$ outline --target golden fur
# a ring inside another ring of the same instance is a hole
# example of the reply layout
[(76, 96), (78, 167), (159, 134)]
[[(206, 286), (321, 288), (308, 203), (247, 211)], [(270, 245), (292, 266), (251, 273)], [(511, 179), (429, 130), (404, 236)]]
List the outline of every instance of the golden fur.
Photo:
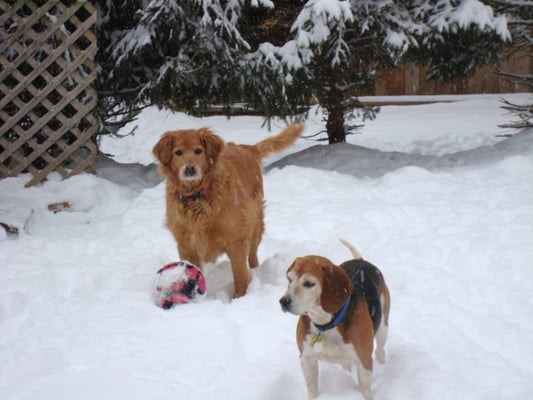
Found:
[(278, 152), (288, 147), (296, 141), (303, 129), (303, 125), (291, 125), (276, 136), (268, 138), (254, 145), (242, 145), (226, 142), (206, 128), (195, 130), (178, 130), (164, 133), (153, 149), (153, 153), (159, 162), (159, 170), (166, 180), (166, 225), (176, 240), (180, 258), (191, 262), (201, 268), (203, 263), (215, 261), (219, 255), (226, 253), (230, 259), (234, 282), (234, 297), (243, 296), (246, 292), (250, 277), (249, 268), (254, 268), (258, 266), (257, 250), (264, 230), (264, 199), (262, 177), (262, 159), (271, 153)]

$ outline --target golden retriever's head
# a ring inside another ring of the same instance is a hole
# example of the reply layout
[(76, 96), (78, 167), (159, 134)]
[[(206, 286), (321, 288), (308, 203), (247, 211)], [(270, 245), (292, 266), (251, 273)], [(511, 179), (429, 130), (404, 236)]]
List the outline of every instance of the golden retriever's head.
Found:
[(203, 183), (206, 176), (210, 170), (217, 162), (218, 157), (224, 146), (224, 142), (207, 128), (203, 128), (198, 130), (184, 130), (172, 131), (164, 133), (153, 149), (153, 154), (160, 163), (159, 170), (166, 178), (178, 186), (183, 193), (193, 192), (199, 188)]
[(297, 315), (306, 315), (319, 324), (323, 318), (327, 323), (330, 315), (339, 311), (350, 296), (352, 288), (352, 283), (345, 272), (326, 258), (319, 256), (306, 256), (296, 258), (286, 273), (289, 284), (286, 292), (280, 301), (283, 311), (290, 312)]

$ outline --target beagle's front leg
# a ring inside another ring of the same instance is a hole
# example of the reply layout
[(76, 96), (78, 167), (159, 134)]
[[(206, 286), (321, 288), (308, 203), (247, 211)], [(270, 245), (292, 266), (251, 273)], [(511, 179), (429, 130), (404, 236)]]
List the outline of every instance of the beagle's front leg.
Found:
[(304, 354), (306, 353), (302, 353), (300, 357), (301, 368), (306, 382), (308, 397), (309, 400), (315, 399), (318, 395), (318, 362), (316, 357), (311, 357)]
[(357, 366), (358, 387), (362, 394), (365, 400), (372, 400), (373, 398), (371, 390), (372, 376), (372, 371), (367, 369), (361, 364), (359, 363)]

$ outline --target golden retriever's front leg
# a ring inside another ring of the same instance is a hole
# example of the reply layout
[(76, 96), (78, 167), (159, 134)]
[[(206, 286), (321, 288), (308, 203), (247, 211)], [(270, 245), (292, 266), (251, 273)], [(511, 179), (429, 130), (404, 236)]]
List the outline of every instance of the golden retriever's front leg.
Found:
[(258, 256), (257, 255), (258, 249), (264, 230), (263, 215), (261, 211), (258, 221), (260, 221), (255, 228), (251, 239), (249, 252), (248, 259), (248, 263), (250, 268), (256, 268), (259, 264)]
[(180, 240), (178, 243), (178, 251), (181, 261), (187, 261), (191, 263), (197, 267), (202, 270), (201, 260), (200, 257), (191, 244), (184, 240)]
[(249, 267), (252, 268), (256, 268), (259, 264), (258, 258), (257, 255), (257, 249), (250, 251), (250, 253), (248, 259)]
[(234, 284), (234, 293), (233, 298), (236, 298), (244, 296), (251, 278), (249, 270), (247, 263), (247, 247), (242, 242), (240, 246), (234, 245), (232, 249), (228, 250), (227, 254), (230, 260), (232, 269)]

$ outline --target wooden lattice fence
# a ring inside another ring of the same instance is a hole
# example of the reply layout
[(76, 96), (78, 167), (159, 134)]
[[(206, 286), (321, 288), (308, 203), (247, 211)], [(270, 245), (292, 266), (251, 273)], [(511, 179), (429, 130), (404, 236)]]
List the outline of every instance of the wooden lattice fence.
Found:
[(93, 58), (96, 51), (96, 38), (91, 29), (96, 21), (96, 12), (91, 2), (71, 0), (0, 0), (0, 177), (16, 176), (26, 171), (34, 175), (25, 186), (30, 186), (42, 181), (52, 172), (56, 171), (65, 178), (89, 169), (97, 154), (95, 139), (97, 123), (93, 113), (96, 103), (96, 93), (91, 86), (96, 76), (96, 68)]

